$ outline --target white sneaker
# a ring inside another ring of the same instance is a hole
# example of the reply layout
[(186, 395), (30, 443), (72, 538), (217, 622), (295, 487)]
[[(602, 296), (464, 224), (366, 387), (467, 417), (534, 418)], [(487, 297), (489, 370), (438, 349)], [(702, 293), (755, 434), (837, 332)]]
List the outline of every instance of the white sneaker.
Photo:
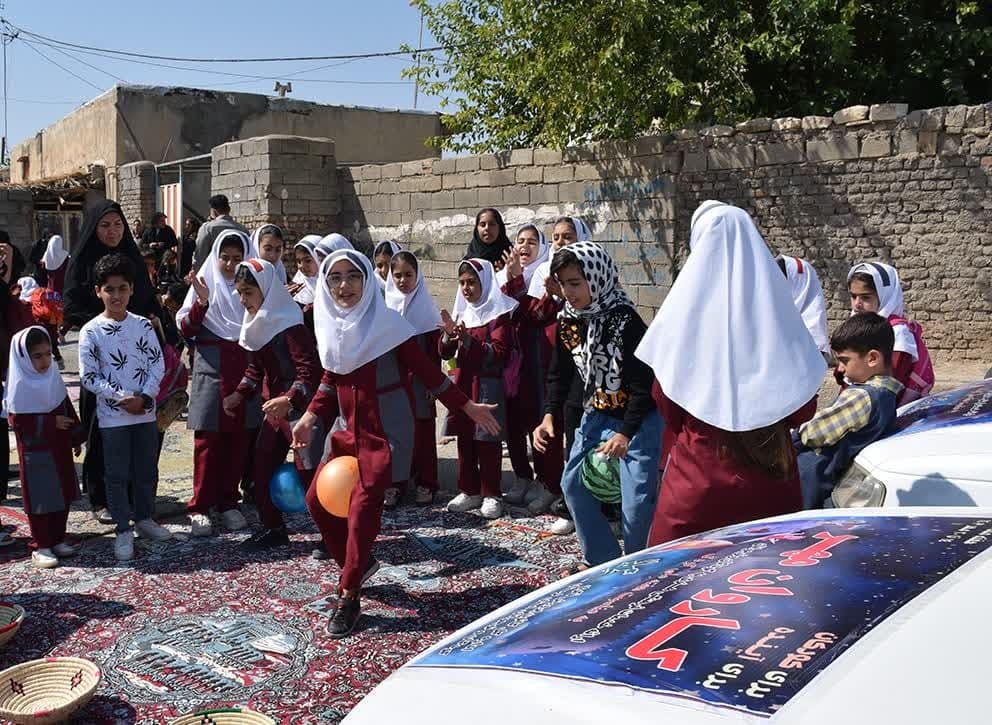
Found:
[(534, 487), (540, 490), (534, 499), (529, 503), (527, 507), (530, 514), (536, 516), (545, 513), (553, 502), (557, 499), (558, 495), (552, 493), (545, 487), (543, 483), (539, 483)]
[(416, 487), (415, 498), (415, 504), (419, 506), (426, 506), (432, 504), (434, 499), (434, 490), (425, 486), (418, 486)]
[(154, 541), (164, 541), (172, 538), (172, 533), (167, 529), (151, 519), (145, 519), (135, 523), (135, 528), (138, 535), (142, 538)]
[(550, 530), (553, 534), (562, 536), (571, 534), (575, 532), (575, 526), (573, 521), (559, 517), (552, 525)]
[(449, 512), (466, 512), (480, 507), (483, 503), (483, 499), (481, 495), (469, 495), (464, 493), (460, 493), (446, 505)]
[(93, 518), (99, 523), (107, 525), (113, 524), (114, 521), (107, 508), (101, 508), (93, 511), (92, 514)]
[(517, 478), (512, 487), (503, 497), (508, 504), (519, 505), (524, 503), (534, 482), (532, 479)]
[(489, 519), (496, 519), (503, 515), (503, 509), (502, 502), (498, 499), (494, 497), (484, 497), (481, 507), (481, 513), (484, 518)]
[(114, 553), (117, 560), (122, 561), (128, 561), (134, 558), (134, 533), (131, 531), (117, 533), (114, 545)]
[(59, 564), (59, 560), (52, 549), (38, 549), (33, 552), (31, 557), (32, 563), (35, 568), (45, 569), (56, 568)]
[(190, 513), (191, 529), (191, 534), (195, 537), (202, 537), (209, 536), (213, 533), (212, 523), (208, 515), (201, 513)]
[(239, 509), (233, 508), (221, 513), (221, 518), (224, 525), (229, 531), (237, 531), (243, 529), (249, 524)]
[(56, 556), (60, 558), (68, 558), (76, 555), (81, 547), (72, 545), (66, 542), (61, 542), (53, 547), (53, 551)]

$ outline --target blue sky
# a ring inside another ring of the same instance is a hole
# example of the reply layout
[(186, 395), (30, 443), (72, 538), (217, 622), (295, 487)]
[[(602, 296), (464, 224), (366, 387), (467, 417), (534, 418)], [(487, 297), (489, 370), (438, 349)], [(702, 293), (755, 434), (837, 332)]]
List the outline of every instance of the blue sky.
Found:
[[(164, 2), (101, 0), (82, 2), (31, 0), (3, 0), (1, 14), (15, 26), (59, 40), (90, 46), (177, 57), (255, 57), (332, 55), (395, 50), (403, 43), (417, 46), (420, 13), (405, 0), (281, 0), (277, 2), (168, 0)], [(273, 79), (259, 80), (146, 65), (71, 51), (75, 59), (31, 40), (36, 50), (88, 80), (100, 90), (56, 67), (19, 39), (8, 45), (8, 140), (13, 146), (118, 82), (112, 75), (136, 84), (177, 85), (272, 94)], [(400, 71), (411, 63), (406, 57), (347, 62), (330, 68), (331, 60), (291, 63), (196, 65), (203, 70), (277, 77), (293, 81), (293, 98), (328, 103), (413, 108), (413, 84), (400, 78)], [(420, 95), (418, 109), (438, 110), (438, 99)], [(424, 47), (434, 44), (425, 27)], [(178, 67), (181, 63), (153, 61)], [(345, 83), (323, 81), (361, 81)]]

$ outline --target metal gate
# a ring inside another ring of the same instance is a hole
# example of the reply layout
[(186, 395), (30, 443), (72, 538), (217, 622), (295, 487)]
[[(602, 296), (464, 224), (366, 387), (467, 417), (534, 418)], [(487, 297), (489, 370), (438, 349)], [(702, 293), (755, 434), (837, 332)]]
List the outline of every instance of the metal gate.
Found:
[(183, 196), (182, 183), (176, 183), (164, 184), (159, 186), (159, 209), (166, 214), (168, 223), (176, 233), (177, 237), (181, 238), (183, 231)]

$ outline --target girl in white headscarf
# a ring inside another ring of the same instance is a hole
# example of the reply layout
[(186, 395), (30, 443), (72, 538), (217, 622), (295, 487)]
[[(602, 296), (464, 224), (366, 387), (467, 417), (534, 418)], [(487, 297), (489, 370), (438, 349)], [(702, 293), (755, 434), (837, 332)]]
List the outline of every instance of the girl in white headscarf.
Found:
[[(453, 306), (454, 318), (446, 311), (441, 311), (444, 332), (439, 349), (443, 360), (456, 360), (455, 383), (461, 390), (474, 399), (497, 405), (496, 415), (502, 429), (506, 419), (504, 379), (504, 366), (513, 348), (513, 333), (510, 317), (518, 302), (503, 294), (496, 282), (493, 265), (485, 259), (473, 258), (461, 262), (458, 268), (459, 286)], [(458, 486), (461, 493), (448, 503), (448, 511), (463, 512), (480, 508), (483, 516), (492, 519), (502, 516), (500, 483), (501, 475), (501, 438), (457, 414), (449, 414), (446, 424), (446, 434), (457, 436), (458, 456)]]
[(187, 427), (194, 431), (193, 472), (193, 492), (187, 506), (191, 521), (191, 533), (195, 536), (209, 536), (213, 531), (210, 514), (214, 509), (227, 530), (236, 531), (248, 525), (238, 508), (238, 487), (261, 421), (261, 410), (256, 398), (241, 406), (233, 417), (224, 413), (223, 400), (235, 392), (250, 361), (250, 352), (239, 344), (245, 310), (239, 301), (235, 287), (235, 276), (238, 266), (250, 253), (250, 239), (239, 230), (227, 229), (218, 234), (197, 276), (191, 278), (191, 286), (176, 316), (176, 321), (183, 337), (193, 341), (193, 370)]
[(252, 233), (251, 240), (251, 256), (267, 261), (274, 266), (276, 275), (282, 285), (287, 283), (287, 273), (282, 259), (285, 243), (282, 229), (274, 224), (263, 224)]
[(332, 233), (323, 237), (317, 245), (317, 252), (325, 258), (334, 252), (340, 250), (355, 249), (348, 239), (339, 233)]
[(815, 269), (808, 261), (795, 257), (779, 255), (776, 260), (780, 268), (785, 275), (790, 285), (793, 301), (813, 339), (828, 364), (832, 359), (827, 322), (826, 304), (820, 281)]
[(499, 432), (489, 406), (474, 404), (426, 356), (413, 340), (418, 329), (398, 311), (388, 308), (374, 281), (375, 271), (367, 257), (354, 250), (340, 250), (327, 257), (320, 267), (315, 304), (315, 321), (320, 359), (324, 370), (319, 391), (293, 431), (294, 447), (299, 450), (311, 444), (317, 423), (327, 426), (340, 417), (346, 422), (330, 436), (330, 457), (356, 456), (359, 480), (351, 495), (347, 518), (340, 518), (322, 509), (315, 485), (307, 492), (307, 506), (321, 533), (325, 547), (341, 568), (336, 609), (328, 624), (328, 635), (339, 639), (352, 632), (360, 613), (359, 588), (380, 566), (370, 553), (380, 528), (385, 489), (409, 476), (414, 438), (414, 422), (407, 371), (420, 379), (436, 398), (451, 409), (459, 410), (491, 433)]
[[(264, 417), (253, 452), (253, 479), (255, 483), (255, 500), (262, 528), (245, 543), (248, 549), (259, 551), (289, 543), (282, 512), (274, 505), (270, 493), (270, 483), (277, 468), (284, 462), (290, 447), (291, 425), (303, 413), (317, 389), (321, 373), (313, 334), (303, 323), (303, 313), (291, 297), (272, 264), (262, 259), (249, 259), (238, 264), (235, 274), (235, 289), (245, 310), (238, 339), (241, 346), (250, 353), (250, 361), (236, 390), (222, 400), (225, 414), (235, 418), (247, 401), (266, 396), (261, 409)], [(293, 459), (304, 487), (309, 486), (323, 449), (322, 443), (297, 451)]]
[(562, 478), (562, 489), (572, 514), (584, 559), (571, 572), (603, 563), (622, 555), (600, 500), (584, 485), (583, 468), (589, 456), (616, 459), (622, 511), (624, 550), (628, 555), (645, 547), (657, 492), (658, 459), (661, 446), (662, 419), (651, 402), (651, 370), (633, 355), (646, 327), (620, 284), (618, 269), (605, 249), (591, 242), (577, 242), (559, 250), (552, 259), (552, 272), (562, 289), (566, 304), (559, 316), (558, 338), (547, 384), (548, 396), (541, 425), (534, 431), (535, 446), (541, 451), (556, 432), (556, 414), (573, 388), (572, 381), (578, 378), (584, 411)]
[(635, 354), (652, 368), (660, 387), (655, 394), (666, 423), (666, 463), (649, 543), (653, 545), (721, 526), (802, 509), (802, 500), (790, 430), (814, 415), (816, 394), (826, 371), (825, 362), (793, 302), (790, 290), (751, 217), (744, 210), (717, 202), (706, 202), (694, 215), (691, 230), (690, 255)]
[[(414, 340), (436, 368), (441, 369), (439, 348), (441, 317), (440, 312), (429, 292), (415, 256), (406, 250), (393, 255), (390, 265), (390, 275), (386, 282), (385, 298), (386, 306), (400, 313), (415, 330)], [(409, 377), (413, 393), (415, 424), (413, 460), (410, 479), (416, 479), (415, 501), (417, 505), (430, 505), (438, 488), (438, 467), (434, 399), (420, 380), (411, 373)], [(385, 501), (386, 509), (396, 506), (403, 492), (403, 486), (393, 486), (386, 490)]]
[[(848, 286), (852, 307), (852, 315), (863, 312), (874, 312), (887, 319), (893, 329), (895, 340), (891, 374), (904, 386), (897, 403), (901, 405), (928, 394), (933, 385), (934, 377), (929, 352), (923, 340), (921, 325), (905, 317), (903, 293), (898, 272), (890, 265), (879, 262), (861, 262), (852, 267), (848, 275)], [(839, 383), (843, 384), (843, 377), (836, 374)]]
[(38, 325), (18, 332), (11, 341), (8, 374), (4, 394), (4, 407), (9, 425), (16, 438), (23, 504), (31, 532), (32, 562), (37, 568), (51, 568), (59, 565), (59, 559), (74, 555), (78, 549), (65, 541), (66, 527), (70, 505), (78, 496), (79, 487), (73, 460), (74, 447), (77, 456), (85, 435), (61, 377), (52, 362), (52, 342), (47, 331)]
[(48, 278), (47, 287), (60, 294), (63, 292), (65, 281), (65, 274), (68, 267), (69, 252), (65, 247), (63, 239), (60, 235), (53, 235), (49, 240), (44, 254), (42, 258), (42, 263), (45, 268)]
[[(543, 514), (561, 494), (560, 484), (562, 463), (561, 445), (554, 446), (547, 457), (532, 447), (533, 469), (528, 456), (528, 445), (531, 433), (540, 422), (543, 414), (545, 380), (553, 346), (546, 335), (547, 318), (541, 313), (546, 307), (541, 300), (528, 296), (527, 291), (538, 268), (549, 260), (550, 246), (541, 231), (532, 223), (519, 228), (514, 239), (514, 246), (505, 266), (495, 276), (504, 294), (517, 300), (518, 305), (511, 318), (518, 353), (512, 356), (508, 365), (508, 374), (517, 384), (507, 386), (507, 451), (517, 480), (503, 499), (509, 504), (527, 504), (531, 515)], [(552, 311), (556, 305), (547, 305)]]
[(374, 247), (372, 258), (376, 273), (376, 281), (379, 286), (381, 291), (385, 292), (388, 276), (389, 278), (390, 262), (394, 254), (402, 250), (402, 246), (398, 243), (392, 240), (387, 240), (379, 243)]
[[(293, 279), (293, 283), (289, 285), (289, 290), (295, 301), (307, 312), (312, 308), (314, 300), (318, 270), (323, 257), (316, 249), (321, 239), (316, 235), (306, 235), (294, 245), (294, 254), (297, 267), (297, 271)], [(308, 321), (308, 327), (312, 327), (312, 313)]]

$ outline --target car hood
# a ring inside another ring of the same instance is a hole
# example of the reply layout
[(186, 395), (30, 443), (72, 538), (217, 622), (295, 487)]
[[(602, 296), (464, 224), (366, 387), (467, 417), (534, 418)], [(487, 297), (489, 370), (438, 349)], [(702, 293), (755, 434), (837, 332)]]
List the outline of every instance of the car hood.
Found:
[(992, 631), (982, 626), (992, 571), (992, 508), (874, 510), (807, 512), (720, 529), (625, 557), (540, 589), (459, 630), (393, 674), (362, 701), (345, 720), (346, 725), (381, 723), (398, 716), (409, 725), (525, 723), (610, 722), (622, 711), (625, 721), (701, 725), (771, 721), (775, 725), (897, 722), (909, 725), (938, 722), (976, 722), (985, 719), (987, 678), (980, 658), (992, 641)]

